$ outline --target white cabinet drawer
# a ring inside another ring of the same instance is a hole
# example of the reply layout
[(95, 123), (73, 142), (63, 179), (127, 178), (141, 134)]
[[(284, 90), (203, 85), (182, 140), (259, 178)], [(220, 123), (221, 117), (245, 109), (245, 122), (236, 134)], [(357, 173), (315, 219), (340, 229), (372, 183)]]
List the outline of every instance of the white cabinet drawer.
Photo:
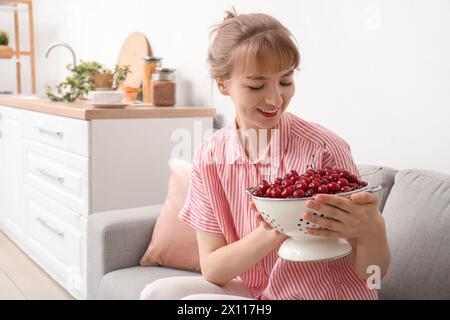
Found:
[(87, 158), (56, 149), (24, 138), (24, 183), (29, 185), (78, 213), (87, 216), (89, 211), (88, 170), (88, 160)]
[(84, 243), (85, 237), (83, 236), (84, 230), (81, 216), (29, 187), (25, 187), (25, 204), (28, 215), (28, 225), (27, 246), (32, 255), (43, 267), (48, 272), (64, 287), (72, 286), (81, 289), (84, 268), (82, 267)]
[(79, 154), (87, 157), (89, 156), (88, 135), (89, 125), (87, 121), (39, 113), (28, 111), (24, 111), (24, 136), (58, 148)]

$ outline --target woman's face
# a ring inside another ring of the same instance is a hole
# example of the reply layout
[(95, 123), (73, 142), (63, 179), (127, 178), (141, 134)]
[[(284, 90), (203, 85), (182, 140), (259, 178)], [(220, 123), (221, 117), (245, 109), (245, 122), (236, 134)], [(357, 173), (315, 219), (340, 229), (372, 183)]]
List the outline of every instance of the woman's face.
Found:
[(246, 130), (251, 129), (269, 129), (275, 127), (281, 116), (287, 107), (291, 99), (295, 92), (295, 86), (293, 78), (294, 69), (288, 69), (277, 73), (253, 74), (238, 73), (232, 75), (231, 79), (222, 81), (218, 81), (218, 86), (221, 93), (230, 96), (235, 106), (236, 112), (236, 118), (239, 128)]

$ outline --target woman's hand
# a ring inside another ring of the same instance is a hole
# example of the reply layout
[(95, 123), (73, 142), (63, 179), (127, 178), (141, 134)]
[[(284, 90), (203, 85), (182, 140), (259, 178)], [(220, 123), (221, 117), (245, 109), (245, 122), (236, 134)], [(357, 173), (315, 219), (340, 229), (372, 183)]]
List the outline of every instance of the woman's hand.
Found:
[(278, 240), (282, 241), (286, 240), (287, 236), (279, 232), (275, 229), (274, 229), (262, 218), (255, 205), (253, 201), (251, 201), (250, 204), (250, 209), (254, 211), (252, 212), (255, 212), (255, 216), (260, 223), (260, 226), (267, 230), (272, 231), (275, 235)]
[(316, 216), (309, 212), (305, 212), (303, 216), (304, 219), (320, 226), (322, 229), (308, 228), (308, 234), (333, 238), (343, 238), (347, 239), (354, 238), (359, 240), (363, 240), (371, 237), (378, 232), (384, 231), (384, 222), (382, 217), (378, 208), (379, 202), (377, 195), (373, 193), (362, 192), (351, 195), (351, 200), (336, 195), (322, 194), (315, 196), (315, 200), (308, 200), (305, 207), (316, 210), (326, 215), (327, 219)]

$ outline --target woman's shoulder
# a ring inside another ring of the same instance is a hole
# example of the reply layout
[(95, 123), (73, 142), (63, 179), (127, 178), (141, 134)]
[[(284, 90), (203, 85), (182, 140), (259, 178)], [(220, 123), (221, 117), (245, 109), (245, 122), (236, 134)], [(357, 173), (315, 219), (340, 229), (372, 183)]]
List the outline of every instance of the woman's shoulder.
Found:
[(337, 134), (331, 130), (317, 123), (305, 120), (291, 113), (287, 113), (289, 118), (290, 126), (290, 133), (291, 137), (294, 137), (304, 141), (305, 140), (311, 143), (319, 145), (324, 146), (324, 144), (329, 145), (343, 145), (341, 144), (347, 145), (347, 142), (341, 137)]

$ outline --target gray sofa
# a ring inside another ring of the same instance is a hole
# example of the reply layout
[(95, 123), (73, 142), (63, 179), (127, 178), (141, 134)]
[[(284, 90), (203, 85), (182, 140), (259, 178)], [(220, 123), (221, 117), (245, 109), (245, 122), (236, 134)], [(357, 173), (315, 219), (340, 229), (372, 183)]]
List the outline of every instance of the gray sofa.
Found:
[[(359, 169), (365, 180), (372, 184), (380, 184), (384, 187), (379, 207), (385, 219), (392, 257), (390, 268), (381, 285), (380, 295), (382, 299), (450, 299), (450, 176), (429, 171), (419, 170), (408, 170), (398, 171), (391, 168), (367, 165), (360, 165)], [(88, 228), (88, 259), (87, 263), (88, 283), (88, 299), (139, 299), (140, 293), (146, 284), (162, 277), (201, 275), (197, 273), (158, 266), (150, 267), (139, 267), (139, 260), (147, 248), (155, 222), (162, 206), (154, 206), (98, 213), (89, 217)]]

